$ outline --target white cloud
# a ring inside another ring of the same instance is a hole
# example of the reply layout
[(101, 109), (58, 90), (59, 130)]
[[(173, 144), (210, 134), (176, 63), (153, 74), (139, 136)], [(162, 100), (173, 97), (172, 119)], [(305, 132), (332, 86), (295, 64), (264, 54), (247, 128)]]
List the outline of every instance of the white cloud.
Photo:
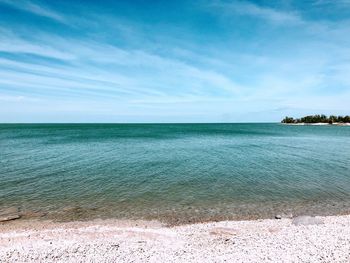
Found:
[(4, 28), (0, 28), (0, 51), (5, 52), (14, 53), (31, 54), (39, 56), (44, 56), (50, 58), (58, 59), (63, 60), (70, 60), (75, 59), (75, 55), (64, 50), (53, 47), (45, 43), (41, 43), (39, 44), (32, 41), (25, 40), (21, 38), (16, 34), (10, 30)]
[(335, 0), (337, 1), (333, 0), (317, 0), (313, 2), (313, 5), (317, 6), (330, 5), (338, 5), (345, 6), (350, 4), (350, 0)]
[(147, 95), (155, 95), (162, 96), (179, 93), (185, 95), (206, 95), (208, 89), (227, 92), (229, 94), (237, 94), (242, 87), (223, 74), (209, 69), (204, 69), (197, 65), (189, 64), (183, 61), (162, 56), (139, 49), (125, 49), (99, 42), (62, 38), (50, 35), (34, 34), (38, 37), (30, 40), (23, 39), (13, 33), (0, 36), (0, 51), (16, 54), (20, 53), (44, 56), (57, 59), (64, 60), (65, 64), (57, 64), (53, 62), (42, 66), (37, 64), (19, 63), (9, 59), (0, 59), (0, 65), (10, 67), (12, 71), (2, 70), (1, 83), (11, 85), (17, 84), (45, 88), (66, 89), (95, 90), (100, 90), (101, 94), (114, 91), (142, 96)]
[(267, 7), (263, 7), (250, 2), (242, 1), (236, 1), (228, 3), (219, 1), (211, 5), (217, 7), (221, 9), (225, 12), (229, 12), (241, 15), (251, 16), (263, 19), (274, 23), (281, 24), (299, 24), (304, 23), (302, 19), (297, 13), (293, 12), (287, 12)]
[(30, 102), (35, 102), (40, 101), (36, 98), (21, 96), (13, 96), (0, 94), (0, 101), (5, 102), (25, 102), (23, 101)]
[(34, 2), (23, 0), (0, 0), (0, 4), (5, 4), (9, 5), (14, 8), (21, 10), (40, 16), (49, 18), (55, 20), (59, 22), (64, 23), (66, 22), (63, 16), (60, 14), (48, 8), (41, 5), (35, 4)]

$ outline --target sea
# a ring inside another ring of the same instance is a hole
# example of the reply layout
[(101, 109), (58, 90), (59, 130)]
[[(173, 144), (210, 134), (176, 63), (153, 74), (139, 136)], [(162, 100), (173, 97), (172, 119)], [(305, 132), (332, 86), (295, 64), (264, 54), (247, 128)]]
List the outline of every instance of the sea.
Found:
[(224, 124), (0, 124), (0, 209), (17, 208), (24, 217), (41, 220), (67, 221), (105, 219), (125, 219), (156, 220), (173, 225), (200, 222), (224, 220), (246, 220), (264, 218), (273, 218), (277, 215), (330, 215), (350, 213), (350, 126), (291, 126), (274, 123)]

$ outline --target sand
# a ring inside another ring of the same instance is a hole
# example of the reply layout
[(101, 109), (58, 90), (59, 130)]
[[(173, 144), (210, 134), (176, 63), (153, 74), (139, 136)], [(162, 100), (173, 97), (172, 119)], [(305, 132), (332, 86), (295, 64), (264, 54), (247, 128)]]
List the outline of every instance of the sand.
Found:
[(0, 262), (350, 262), (350, 216), (332, 216), (315, 218), (300, 218), (293, 223), (292, 219), (279, 219), (248, 221), (229, 221), (168, 227), (156, 222), (128, 221), (102, 221), (59, 223), (36, 221), (14, 221), (0, 224)]

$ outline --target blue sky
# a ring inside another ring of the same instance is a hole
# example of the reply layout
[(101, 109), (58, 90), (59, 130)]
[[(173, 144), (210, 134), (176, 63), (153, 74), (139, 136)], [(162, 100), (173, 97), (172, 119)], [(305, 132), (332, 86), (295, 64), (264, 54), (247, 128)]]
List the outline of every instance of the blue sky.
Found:
[(350, 114), (350, 0), (260, 1), (226, 1), (222, 0), (174, 1), (102, 1), (82, 0), (78, 1), (0, 0), (0, 122), (271, 122), (278, 121), (287, 114), (296, 117), (307, 114), (321, 113), (330, 114)]

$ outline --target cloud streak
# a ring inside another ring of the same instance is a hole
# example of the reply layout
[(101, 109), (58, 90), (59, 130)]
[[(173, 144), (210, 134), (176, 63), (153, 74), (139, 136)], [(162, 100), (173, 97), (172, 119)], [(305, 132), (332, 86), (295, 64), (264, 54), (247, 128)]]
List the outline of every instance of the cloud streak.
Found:
[(217, 8), (220, 8), (223, 12), (228, 13), (245, 16), (249, 16), (259, 18), (273, 23), (280, 24), (302, 24), (303, 22), (302, 18), (295, 12), (289, 12), (278, 10), (272, 8), (260, 6), (256, 4), (246, 1), (242, 1), (224, 2), (218, 1), (211, 5)]
[[(57, 95), (61, 89), (62, 93), (79, 91), (83, 97), (86, 90), (86, 96), (92, 96), (90, 91), (94, 90), (102, 96), (118, 96), (122, 100), (129, 99), (130, 96), (166, 96), (170, 94), (179, 94), (183, 96), (198, 95), (205, 95), (208, 88), (231, 94), (237, 93), (240, 87), (226, 76), (211, 70), (205, 69), (176, 60), (164, 57), (141, 50), (127, 50), (110, 45), (97, 43), (93, 41), (78, 41), (74, 39), (61, 39), (55, 36), (38, 34), (41, 41), (32, 39), (30, 42), (12, 34), (6, 37), (2, 36), (0, 50), (12, 55), (23, 54), (29, 55), (27, 62), (20, 62), (9, 59), (0, 59), (0, 67), (2, 67), (0, 84), (5, 85), (26, 87), (30, 89), (53, 89)], [(31, 62), (32, 56), (44, 56), (53, 59), (63, 60), (64, 64), (46, 61), (44, 66)], [(134, 68), (133, 72), (124, 69)], [(152, 76), (144, 73), (150, 72)], [(178, 90), (172, 90), (174, 86)]]
[(7, 0), (0, 0), (0, 4), (4, 4), (12, 7), (13, 8), (20, 10), (39, 16), (48, 18), (56, 21), (62, 23), (66, 23), (66, 21), (64, 17), (60, 14), (55, 11), (54, 11), (47, 7), (42, 6), (44, 5), (39, 5), (33, 2), (26, 0), (19, 0), (15, 1)]

